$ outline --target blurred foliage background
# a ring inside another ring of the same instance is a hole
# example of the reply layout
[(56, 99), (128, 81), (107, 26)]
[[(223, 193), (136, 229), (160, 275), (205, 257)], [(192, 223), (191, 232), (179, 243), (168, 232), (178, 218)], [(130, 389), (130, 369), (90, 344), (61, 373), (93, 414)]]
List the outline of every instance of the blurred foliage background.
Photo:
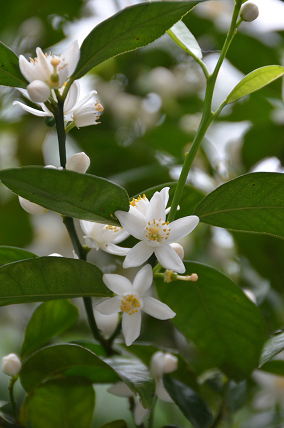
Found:
[[(205, 80), (194, 60), (179, 49), (166, 34), (151, 46), (108, 60), (82, 79), (83, 90), (96, 89), (100, 101), (105, 109), (99, 125), (72, 131), (68, 137), (68, 157), (78, 151), (85, 151), (91, 159), (90, 173), (107, 178), (125, 187), (131, 198), (149, 188), (176, 180), (186, 152), (189, 148), (201, 116)], [(284, 154), (284, 105), (281, 97), (282, 83), (280, 79), (263, 89), (225, 108), (217, 122), (211, 126), (190, 172), (188, 183), (199, 189), (196, 205), (203, 196), (220, 184), (241, 174), (255, 170), (283, 172)], [(187, 259), (204, 262), (223, 271), (243, 288), (252, 290), (266, 319), (270, 334), (283, 329), (284, 241), (276, 237), (243, 233), (232, 233), (202, 224), (183, 241)], [(46, 51), (60, 52), (69, 42), (76, 38), (81, 42), (93, 26), (121, 8), (139, 2), (124, 0), (69, 0), (68, 4), (62, 0), (51, 0), (47, 2), (10, 0), (1, 4), (0, 27), (0, 39), (18, 53), (33, 57), (37, 46)], [(55, 130), (46, 126), (43, 120), (24, 112), (11, 102), (22, 97), (16, 90), (0, 87), (0, 168), (27, 165), (59, 164)], [(284, 39), (284, 2), (277, 0), (265, 0), (266, 8), (271, 5), (270, 12), (282, 16), (283, 25), (275, 28), (255, 23), (243, 23), (233, 42), (217, 83), (215, 98), (216, 106), (222, 101), (241, 77), (256, 68), (266, 65), (283, 63)], [(0, 184), (0, 244), (26, 248), (41, 256), (56, 252), (72, 258), (72, 248), (60, 216), (50, 212), (42, 216), (31, 216), (22, 210), (15, 195)], [(260, 378), (258, 374), (247, 384), (247, 395), (243, 394), (238, 411), (231, 426), (245, 428), (283, 426), (282, 407), (276, 404), (283, 401), (284, 383), (281, 377)], [(197, 39), (204, 53), (204, 60), (210, 70), (214, 66), (226, 35), (234, 0), (209, 1), (199, 5), (185, 17), (184, 22)], [(146, 318), (140, 340), (154, 340), (162, 346), (180, 348), (198, 374), (212, 368), (209, 361), (200, 356), (193, 346), (185, 346), (182, 336), (166, 323)], [(1, 308), (0, 329), (0, 350), (2, 355), (11, 352), (19, 352), (24, 328), (35, 304)], [(189, 426), (172, 407), (163, 403), (156, 409), (160, 424), (171, 424)], [(90, 260), (111, 273), (122, 263), (106, 253), (96, 252), (90, 254)], [(94, 427), (113, 419), (103, 414), (102, 407), (107, 394), (103, 388), (99, 392)], [(64, 336), (64, 340), (88, 337), (86, 322), (81, 310), (81, 322)], [(210, 404), (214, 405), (210, 390), (220, 394), (220, 378), (213, 373), (210, 384), (204, 384), (204, 392)], [(118, 419), (117, 411), (121, 409), (121, 399), (112, 397), (109, 405)], [(2, 399), (7, 398), (7, 379), (1, 375), (0, 391)], [(261, 24), (265, 22), (266, 16), (260, 15)], [(270, 397), (263, 399), (264, 392)]]

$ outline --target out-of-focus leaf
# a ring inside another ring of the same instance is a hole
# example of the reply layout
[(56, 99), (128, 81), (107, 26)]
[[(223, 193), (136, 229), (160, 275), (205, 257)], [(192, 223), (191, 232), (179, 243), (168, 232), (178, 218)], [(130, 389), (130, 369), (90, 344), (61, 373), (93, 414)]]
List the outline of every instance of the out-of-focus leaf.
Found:
[(102, 272), (94, 265), (81, 260), (69, 259), (61, 257), (38, 257), (38, 258), (11, 263), (0, 268), (0, 281), (1, 285), (0, 300), (0, 306), (3, 306), (17, 303), (36, 302), (57, 299), (91, 296), (110, 296), (110, 292), (102, 281)]
[(63, 171), (35, 166), (26, 167), (2, 170), (0, 173), (0, 178), (3, 183), (14, 192), (31, 201), (61, 214), (67, 216), (104, 223), (116, 224), (114, 213), (117, 210), (129, 211), (129, 201), (127, 193), (124, 189), (104, 179), (87, 174), (81, 174), (73, 171), (63, 170)]
[(26, 259), (30, 259), (37, 258), (38, 256), (26, 250), (24, 250), (20, 248), (5, 246), (0, 246), (0, 267), (3, 265), (17, 261), (23, 260)]
[(280, 333), (282, 334), (277, 334), (271, 338), (266, 342), (262, 351), (262, 352), (259, 363), (259, 367), (263, 366), (266, 363), (279, 353), (284, 350), (284, 333)]
[(260, 367), (261, 370), (267, 372), (277, 375), (282, 376), (284, 376), (284, 361), (282, 360), (272, 360), (274, 361), (269, 361)]
[(118, 420), (110, 422), (106, 424), (105, 424), (99, 428), (127, 428), (127, 425), (125, 421), (123, 420)]
[(138, 4), (124, 9), (96, 26), (86, 38), (81, 47), (81, 54), (79, 62), (72, 78), (74, 80), (81, 77), (94, 67), (99, 64), (108, 59), (118, 55), (147, 45), (163, 35), (174, 23), (178, 21), (196, 5), (200, 0), (198, 1), (174, 2), (161, 3), (159, 2)]
[(188, 340), (192, 340), (201, 350), (211, 357), (213, 362), (229, 377), (237, 381), (248, 377), (252, 370), (257, 367), (263, 344), (266, 339), (266, 324), (259, 309), (250, 301), (239, 287), (228, 277), (216, 269), (199, 263), (185, 262), (187, 274), (198, 273), (198, 282), (187, 283), (183, 281), (177, 281), (173, 284), (157, 280), (157, 290), (162, 301), (171, 307), (177, 314), (171, 321), (185, 336)]
[(193, 390), (183, 383), (169, 375), (164, 375), (164, 384), (167, 390), (177, 406), (178, 406), (187, 419), (190, 421), (194, 428), (208, 428), (212, 422), (212, 414), (210, 409), (206, 402)]
[(33, 428), (60, 428), (64, 427), (73, 428), (86, 428), (90, 427), (94, 410), (95, 402), (95, 393), (92, 384), (85, 379), (77, 378), (70, 378), (68, 379), (57, 379), (48, 381), (35, 390), (33, 394), (28, 398), (27, 405), (27, 415), (32, 424)]
[(250, 73), (240, 82), (236, 86), (231, 92), (228, 96), (226, 100), (227, 104), (233, 103), (244, 96), (256, 91), (267, 85), (280, 77), (284, 74), (284, 67), (277, 65), (272, 65), (259, 68)]
[(220, 186), (204, 198), (193, 213), (198, 216), (202, 222), (209, 224), (234, 230), (263, 233), (279, 236), (284, 238), (284, 224), (283, 220), (284, 198), (284, 175), (280, 173), (265, 173), (261, 172), (257, 173), (246, 174), (230, 181)]
[(172, 39), (184, 50), (190, 55), (197, 58), (201, 60), (202, 58), (202, 52), (200, 47), (198, 43), (193, 35), (182, 21), (180, 21), (173, 25), (167, 32)]
[(34, 312), (31, 317), (25, 331), (25, 336), (21, 354), (25, 357), (48, 342), (55, 336), (65, 331), (77, 321), (79, 314), (77, 307), (66, 300), (56, 300), (42, 303)]
[(26, 88), (27, 84), (28, 84), (26, 80), (21, 73), (19, 67), (19, 60), (16, 54), (2, 42), (0, 42), (0, 85), (15, 87), (22, 88)]

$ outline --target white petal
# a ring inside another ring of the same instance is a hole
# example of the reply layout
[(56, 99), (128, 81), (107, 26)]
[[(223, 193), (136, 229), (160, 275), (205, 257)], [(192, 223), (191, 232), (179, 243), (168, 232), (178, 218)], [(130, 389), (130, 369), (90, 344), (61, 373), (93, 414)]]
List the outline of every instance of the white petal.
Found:
[(51, 116), (53, 115), (50, 113), (48, 114), (42, 111), (32, 108), (28, 106), (23, 103), (16, 101), (15, 102), (14, 100), (13, 105), (18, 105), (23, 109), (28, 112), (34, 115), (42, 117)]
[(50, 81), (50, 76), (53, 72), (53, 68), (51, 64), (50, 63), (50, 59), (46, 59), (48, 58), (43, 54), (42, 50), (38, 47), (37, 49), (36, 47), (36, 52), (38, 61), (37, 66), (38, 73), (39, 73), (43, 81)]
[(62, 58), (63, 61), (67, 63), (68, 71), (68, 78), (72, 75), (75, 70), (80, 57), (80, 51), (77, 39), (71, 43), (63, 53), (60, 58)]
[(64, 114), (68, 114), (73, 108), (77, 102), (79, 98), (80, 94), (80, 87), (78, 82), (76, 81), (74, 81), (72, 85), (71, 85), (64, 103)]
[(115, 384), (107, 390), (110, 393), (117, 396), (124, 397), (133, 397), (134, 395), (134, 394), (128, 386), (123, 382), (119, 382)]
[(111, 315), (115, 313), (120, 312), (121, 308), (121, 297), (119, 296), (114, 296), (116, 297), (108, 298), (104, 300), (98, 304), (93, 307), (99, 312), (105, 315)]
[(90, 221), (82, 220), (80, 220), (80, 225), (83, 231), (86, 235), (90, 236), (92, 228), (94, 223)]
[(153, 316), (153, 317), (161, 320), (165, 320), (173, 318), (176, 314), (176, 313), (171, 310), (167, 305), (152, 297), (148, 296), (144, 296), (143, 299), (143, 311), (149, 315)]
[(156, 220), (162, 219), (160, 220), (164, 221), (165, 219), (165, 211), (164, 200), (162, 196), (161, 196), (159, 192), (156, 192), (151, 199), (147, 210), (146, 217), (146, 222), (152, 222), (154, 218)]
[(27, 60), (23, 55), (20, 55), (19, 58), (19, 65), (21, 72), (26, 79), (30, 82), (39, 78), (39, 74), (36, 69), (35, 65)]
[(171, 229), (169, 237), (169, 243), (172, 242), (176, 241), (180, 239), (188, 234), (197, 226), (199, 222), (199, 218), (197, 216), (191, 215), (193, 216), (189, 216), (181, 218), (170, 223), (170, 227)]
[(128, 313), (123, 313), (122, 318), (122, 330), (125, 340), (126, 345), (129, 346), (137, 339), (140, 333), (141, 325), (141, 311), (138, 311), (131, 315), (127, 314)]
[(120, 222), (123, 228), (128, 231), (131, 235), (140, 240), (142, 240), (144, 236), (144, 230), (146, 226), (145, 217), (137, 210), (138, 215), (134, 215), (133, 213), (129, 211), (129, 212), (119, 210), (114, 213)]
[(106, 286), (112, 291), (116, 294), (122, 296), (127, 292), (132, 291), (133, 287), (132, 288), (132, 283), (126, 278), (120, 275), (116, 274), (104, 274), (103, 276), (103, 280)]
[(155, 248), (155, 254), (160, 264), (166, 269), (172, 270), (179, 273), (184, 273), (185, 269), (184, 265), (182, 261), (173, 248), (168, 244), (164, 244), (164, 245)]
[(142, 423), (144, 419), (150, 411), (149, 409), (145, 409), (140, 402), (139, 400), (134, 409), (134, 410), (133, 414), (135, 423), (136, 426), (140, 426)]
[(42, 103), (47, 101), (50, 95), (50, 89), (48, 85), (44, 82), (41, 80), (34, 80), (27, 86), (27, 90), (30, 98), (33, 102), (38, 103)]
[(169, 193), (170, 187), (166, 187), (164, 188), (160, 191), (160, 195), (161, 195), (164, 201), (164, 205), (166, 209), (166, 207), (169, 199)]
[(122, 242), (124, 240), (130, 236), (129, 232), (123, 229), (121, 229), (121, 230), (117, 235), (115, 239), (113, 239), (112, 243), (115, 244)]
[(93, 95), (97, 94), (97, 91), (95, 90), (93, 90), (91, 91), (78, 102), (75, 107), (74, 111), (75, 113), (75, 109), (78, 110), (85, 104), (93, 97)]
[(100, 248), (104, 251), (110, 254), (121, 256), (126, 256), (131, 249), (132, 248), (120, 247), (112, 243), (106, 243), (108, 244), (104, 244), (100, 245)]
[(147, 264), (138, 272), (134, 280), (133, 285), (134, 290), (136, 290), (141, 296), (151, 287), (153, 280), (153, 273), (151, 265)]
[(172, 403), (173, 401), (169, 394), (163, 385), (160, 381), (156, 381), (156, 389), (155, 393), (157, 396), (159, 398), (164, 401)]
[(132, 248), (127, 255), (124, 261), (123, 266), (125, 268), (134, 267), (142, 265), (152, 254), (154, 249), (146, 244), (142, 241), (141, 241)]

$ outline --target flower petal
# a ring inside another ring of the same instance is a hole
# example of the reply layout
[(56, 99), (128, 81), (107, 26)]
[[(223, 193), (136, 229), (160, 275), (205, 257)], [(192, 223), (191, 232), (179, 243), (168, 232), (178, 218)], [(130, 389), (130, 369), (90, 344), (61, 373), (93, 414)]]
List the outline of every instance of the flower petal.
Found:
[(165, 209), (164, 200), (160, 193), (156, 192), (150, 200), (146, 215), (146, 222), (152, 222), (154, 218), (156, 220), (162, 219), (160, 220), (162, 221), (166, 220), (165, 219)]
[(123, 229), (116, 235), (118, 236), (114, 239), (113, 239), (112, 243), (117, 244), (121, 242), (130, 236), (129, 232)]
[(141, 325), (141, 311), (139, 310), (140, 311), (134, 313), (130, 315), (126, 313), (123, 313), (122, 318), (122, 330), (125, 340), (126, 345), (129, 346), (137, 339), (140, 333)]
[(156, 381), (156, 388), (155, 395), (162, 400), (168, 402), (173, 403), (173, 401), (169, 394), (166, 390), (161, 381)]
[(171, 319), (177, 314), (171, 310), (167, 305), (152, 297), (148, 296), (144, 296), (143, 299), (143, 311), (149, 315), (153, 316), (155, 318), (162, 320)]
[(178, 240), (190, 233), (197, 226), (199, 222), (199, 218), (197, 216), (193, 215), (181, 218), (170, 223), (170, 227), (171, 229), (168, 242), (170, 243)]
[(133, 284), (133, 288), (142, 296), (151, 286), (153, 281), (153, 273), (151, 265), (147, 264), (139, 271), (135, 277)]
[(92, 229), (94, 223), (90, 221), (82, 220), (80, 220), (80, 225), (83, 231), (86, 235), (90, 236)]
[(120, 312), (121, 308), (121, 298), (120, 296), (116, 296), (114, 297), (105, 299), (94, 307), (97, 311), (105, 315), (111, 315), (115, 313)]
[(133, 247), (126, 256), (126, 257), (123, 263), (123, 267), (126, 268), (139, 266), (143, 264), (152, 254), (154, 249), (146, 244), (142, 241), (141, 241)]
[(136, 426), (140, 426), (142, 423), (144, 419), (150, 411), (149, 409), (145, 409), (140, 402), (139, 400), (134, 409), (134, 410), (133, 414), (135, 423)]
[(22, 55), (20, 55), (19, 58), (19, 64), (20, 70), (24, 77), (30, 82), (39, 78), (39, 73), (38, 73), (36, 68), (35, 65), (30, 62)]
[(116, 274), (104, 274), (103, 276), (103, 280), (106, 286), (112, 291), (116, 294), (122, 296), (127, 292), (132, 291), (133, 288), (131, 282), (126, 278), (120, 275)]
[(107, 390), (110, 393), (117, 396), (124, 397), (133, 397), (134, 395), (134, 394), (128, 386), (123, 382), (119, 382), (115, 384)]
[(183, 273), (185, 272), (185, 268), (183, 263), (181, 259), (172, 247), (168, 244), (164, 244), (164, 245), (155, 248), (155, 254), (160, 264), (166, 269), (172, 270), (179, 273)]
[(166, 187), (164, 188), (160, 191), (160, 195), (161, 195), (164, 201), (164, 205), (166, 209), (166, 207), (169, 199), (169, 193), (170, 187)]
[(70, 77), (73, 73), (74, 72), (80, 57), (80, 51), (77, 39), (71, 43), (63, 53), (60, 58), (65, 62), (67, 63), (68, 71), (68, 77)]
[(132, 248), (120, 247), (112, 243), (106, 243), (108, 244), (104, 244), (100, 245), (100, 248), (104, 251), (110, 254), (121, 256), (126, 256), (131, 249)]
[(41, 117), (52, 116), (52, 113), (47, 113), (30, 107), (23, 103), (16, 101), (15, 102), (14, 100), (13, 105), (18, 105), (23, 109), (28, 112), (34, 115)]
[(80, 86), (78, 82), (76, 81), (74, 81), (72, 85), (71, 85), (64, 103), (64, 114), (68, 114), (73, 108), (77, 102), (79, 98), (80, 94)]
[(144, 230), (146, 226), (145, 218), (137, 209), (137, 215), (130, 211), (128, 212), (127, 212), (119, 210), (114, 213), (120, 222), (123, 228), (128, 231), (131, 235), (140, 240), (142, 240), (144, 236)]

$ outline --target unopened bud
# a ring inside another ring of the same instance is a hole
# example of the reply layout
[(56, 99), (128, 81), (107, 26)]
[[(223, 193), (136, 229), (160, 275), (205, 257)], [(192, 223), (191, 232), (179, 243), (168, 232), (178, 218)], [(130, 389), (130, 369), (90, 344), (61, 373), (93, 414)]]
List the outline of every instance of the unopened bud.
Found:
[(49, 257), (63, 257), (61, 254), (57, 253), (52, 253), (47, 256)]
[(34, 215), (41, 215), (47, 212), (48, 210), (45, 208), (41, 206), (26, 199), (19, 196), (19, 202), (23, 209), (27, 212)]
[(19, 373), (21, 369), (21, 362), (19, 358), (16, 354), (12, 353), (10, 353), (2, 358), (2, 372), (8, 375), (9, 376), (17, 376)]
[(178, 366), (178, 358), (175, 356), (169, 353), (165, 353), (164, 355), (163, 366), (163, 373), (171, 373), (177, 370)]
[(50, 89), (48, 85), (44, 82), (40, 80), (34, 80), (27, 86), (27, 90), (30, 97), (32, 101), (37, 102), (46, 102), (48, 99), (50, 95)]
[(84, 152), (80, 152), (75, 154), (69, 158), (66, 164), (66, 169), (81, 173), (85, 173), (89, 167), (90, 165), (90, 159)]
[(152, 355), (151, 360), (150, 366), (150, 370), (152, 374), (155, 379), (158, 379), (162, 377), (164, 373), (170, 373), (176, 370), (177, 370), (178, 364), (178, 358), (175, 356), (169, 353), (165, 353), (161, 351), (158, 351)]
[(242, 8), (240, 12), (240, 17), (241, 17), (243, 21), (250, 22), (254, 21), (259, 15), (259, 11), (258, 6), (252, 3), (246, 3)]
[(171, 243), (170, 245), (175, 251), (181, 259), (182, 261), (184, 257), (184, 250), (182, 246), (180, 244), (176, 243)]
[(255, 295), (251, 290), (247, 289), (243, 289), (243, 291), (246, 295), (253, 303), (257, 304), (257, 300)]

